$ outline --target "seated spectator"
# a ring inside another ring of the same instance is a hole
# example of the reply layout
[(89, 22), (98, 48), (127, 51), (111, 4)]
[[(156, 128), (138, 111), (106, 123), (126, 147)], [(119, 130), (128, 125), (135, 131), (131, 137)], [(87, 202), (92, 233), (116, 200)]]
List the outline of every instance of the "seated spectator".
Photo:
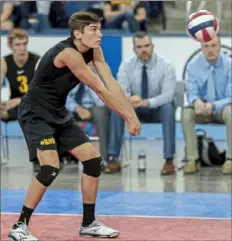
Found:
[(194, 125), (196, 123), (207, 123), (212, 122), (225, 123), (227, 131), (227, 142), (228, 146), (227, 161), (224, 163), (222, 171), (225, 174), (231, 174), (232, 172), (232, 114), (231, 107), (232, 109), (232, 98), (231, 91), (232, 87), (231, 82), (231, 59), (221, 51), (221, 47), (220, 38), (218, 37), (209, 42), (202, 44), (202, 54), (193, 59), (187, 66), (187, 88), (188, 106), (182, 110), (182, 123), (186, 146), (186, 154), (187, 162), (184, 168), (184, 173), (196, 173), (199, 169), (197, 141)]
[(17, 120), (18, 105), (22, 96), (28, 92), (29, 86), (34, 74), (36, 66), (40, 57), (39, 55), (33, 53), (28, 51), (28, 46), (29, 38), (27, 33), (22, 29), (13, 29), (8, 32), (8, 45), (12, 51), (12, 54), (5, 56), (1, 59), (1, 85), (5, 77), (6, 77), (9, 83), (11, 95), (9, 101), (1, 103), (1, 119), (4, 121)]
[(36, 12), (33, 16), (34, 18), (38, 20), (38, 26), (37, 31), (41, 31), (46, 30), (50, 28), (50, 24), (48, 16), (49, 16), (51, 3), (50, 1), (36, 1)]
[[(34, 53), (28, 51), (28, 47), (29, 37), (26, 31), (22, 29), (11, 29), (8, 33), (7, 39), (9, 48), (12, 50), (12, 54), (5, 56), (1, 59), (1, 86), (5, 77), (8, 81), (9, 86), (11, 95), (10, 96), (10, 100), (1, 102), (0, 109), (0, 114), (1, 120), (8, 122), (9, 121), (14, 121), (18, 119), (17, 115), (18, 111), (18, 107), (22, 96), (28, 92), (30, 81), (31, 83), (35, 70), (36, 66), (39, 60), (40, 56)], [(38, 162), (34, 162), (34, 167), (35, 172), (39, 167)]]
[(67, 98), (66, 104), (66, 108), (74, 113), (74, 116), (77, 121), (86, 121), (93, 122), (96, 126), (96, 130), (99, 137), (100, 143), (100, 152), (105, 162), (108, 158), (108, 141), (110, 110), (99, 98), (93, 91), (81, 82), (81, 83), (72, 89), (69, 94)]
[(53, 28), (68, 28), (68, 21), (70, 16), (74, 13), (78, 11), (90, 9), (92, 10), (93, 9), (96, 7), (98, 8), (99, 3), (95, 3), (98, 1), (53, 1), (51, 2), (50, 11), (48, 17), (50, 23)]
[(103, 11), (103, 28), (106, 29), (123, 29), (123, 23), (126, 22), (128, 26), (129, 31), (133, 33), (137, 31), (141, 30), (141, 26), (143, 23), (143, 29), (146, 18), (146, 10), (144, 6), (145, 5), (140, 4), (135, 6), (136, 7), (130, 5), (126, 7), (124, 4), (119, 4), (115, 5), (110, 2), (110, 1), (105, 3)]
[[(161, 175), (170, 175), (175, 172), (175, 168), (173, 162), (175, 151), (175, 115), (174, 96), (176, 85), (176, 77), (173, 65), (161, 57), (154, 53), (154, 46), (150, 36), (144, 32), (139, 32), (134, 35), (133, 39), (134, 51), (136, 55), (125, 61), (121, 65), (119, 69), (117, 78), (135, 110), (140, 121), (143, 122), (154, 123), (157, 119), (162, 123), (164, 142), (164, 153), (165, 163), (161, 171)], [(109, 163), (104, 172), (116, 172), (120, 170), (120, 161), (118, 160), (123, 140), (124, 126), (124, 121), (119, 115), (112, 111), (111, 118), (109, 152)]]
[(40, 30), (39, 19), (32, 16), (37, 12), (36, 7), (36, 2), (34, 1), (5, 1), (3, 5), (3, 11), (1, 11), (1, 23), (3, 24), (1, 28), (4, 29), (9, 29), (13, 27), (17, 28), (19, 27), (25, 29), (31, 29), (35, 31), (39, 31)]
[(48, 18), (52, 28), (68, 28), (68, 22), (69, 16), (66, 16), (64, 4), (64, 2), (58, 1), (52, 1), (51, 4)]

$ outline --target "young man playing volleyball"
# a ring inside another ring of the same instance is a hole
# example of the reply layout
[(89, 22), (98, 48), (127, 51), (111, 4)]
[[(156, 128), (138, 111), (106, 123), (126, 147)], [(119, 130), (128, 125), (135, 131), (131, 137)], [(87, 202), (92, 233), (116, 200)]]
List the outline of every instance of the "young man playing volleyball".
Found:
[[(41, 59), (31, 84), (29, 91), (22, 99), (19, 109), (19, 121), (27, 143), (30, 157), (30, 162), (38, 158), (41, 166), (41, 171), (33, 180), (29, 188), (18, 222), (13, 225), (8, 237), (15, 241), (37, 241), (38, 239), (32, 236), (28, 230), (28, 224), (31, 216), (34, 210), (42, 198), (45, 192), (59, 173), (59, 154), (68, 151), (83, 163), (82, 185), (81, 185), (83, 200), (83, 220), (81, 225), (79, 234), (82, 236), (87, 236), (113, 238), (118, 236), (119, 232), (100, 223), (95, 220), (95, 204), (98, 187), (101, 165), (102, 160), (99, 153), (94, 149), (87, 136), (78, 126), (74, 120), (73, 115), (64, 108), (67, 95), (70, 90), (81, 81), (95, 91), (100, 98), (105, 102), (108, 107), (117, 112), (126, 120), (128, 132), (133, 135), (139, 135), (141, 127), (136, 115), (130, 103), (119, 85), (114, 79), (104, 59), (100, 45), (100, 41), (102, 36), (101, 31), (100, 20), (95, 14), (87, 12), (77, 12), (70, 17), (69, 22), (69, 26), (71, 30), (71, 37), (65, 40), (60, 42), (47, 51)], [(98, 79), (86, 65), (92, 61), (102, 81)]]

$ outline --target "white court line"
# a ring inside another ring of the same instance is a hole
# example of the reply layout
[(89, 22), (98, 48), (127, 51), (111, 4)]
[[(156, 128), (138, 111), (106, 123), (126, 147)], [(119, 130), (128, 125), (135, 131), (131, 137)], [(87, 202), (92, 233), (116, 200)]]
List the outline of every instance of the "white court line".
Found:
[[(110, 217), (135, 218), (151, 218), (174, 219), (192, 219), (209, 220), (232, 220), (231, 218), (227, 218), (205, 217), (193, 217), (175, 216), (152, 216), (134, 215), (95, 215), (98, 217)], [(71, 216), (69, 217), (76, 216), (83, 216), (80, 214), (70, 214), (60, 213), (56, 214), (52, 213), (35, 213), (32, 215), (45, 216)], [(5, 212), (1, 212), (0, 214), (11, 215), (18, 215), (21, 213)]]

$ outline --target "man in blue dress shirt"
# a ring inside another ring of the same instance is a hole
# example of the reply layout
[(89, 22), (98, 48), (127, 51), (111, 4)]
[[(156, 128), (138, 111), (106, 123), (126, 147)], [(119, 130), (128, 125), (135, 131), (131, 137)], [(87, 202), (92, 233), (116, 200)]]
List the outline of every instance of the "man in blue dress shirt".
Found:
[[(161, 171), (161, 175), (171, 175), (176, 171), (173, 162), (175, 151), (175, 114), (174, 97), (176, 86), (176, 77), (175, 70), (172, 64), (168, 61), (154, 52), (154, 46), (150, 36), (145, 32), (136, 32), (133, 38), (133, 43), (135, 55), (122, 63), (119, 69), (117, 79), (125, 92), (134, 108), (139, 119), (143, 122), (153, 123), (157, 121), (161, 122), (163, 128), (164, 148), (163, 154), (165, 162)], [(122, 118), (114, 112), (111, 116), (110, 133), (109, 154), (110, 154), (108, 167), (105, 168), (105, 172), (115, 172), (120, 170), (120, 163), (118, 159), (122, 144), (124, 131), (124, 122)]]
[(202, 44), (202, 54), (193, 59), (187, 66), (187, 92), (188, 106), (182, 110), (182, 119), (183, 129), (186, 145), (186, 154), (187, 162), (184, 168), (184, 173), (194, 173), (199, 170), (198, 159), (197, 139), (194, 127), (195, 123), (200, 123), (217, 122), (226, 124), (228, 150), (227, 159), (223, 166), (222, 171), (224, 174), (228, 174), (232, 173), (232, 119), (231, 115), (232, 99), (231, 91), (232, 87), (231, 82), (231, 60), (229, 56), (221, 52), (221, 47), (220, 38), (218, 37), (209, 42)]

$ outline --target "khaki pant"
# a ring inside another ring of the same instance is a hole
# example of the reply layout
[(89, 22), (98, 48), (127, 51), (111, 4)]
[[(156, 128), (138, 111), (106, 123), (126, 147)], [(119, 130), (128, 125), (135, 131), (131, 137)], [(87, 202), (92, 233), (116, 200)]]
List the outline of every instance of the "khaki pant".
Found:
[(199, 158), (198, 157), (197, 140), (195, 129), (195, 123), (201, 124), (214, 122), (219, 123), (226, 124), (227, 139), (228, 151), (227, 158), (231, 159), (232, 157), (232, 107), (230, 106), (226, 106), (222, 111), (218, 111), (215, 115), (207, 116), (200, 115), (196, 115), (194, 110), (193, 107), (187, 107), (183, 109), (182, 114), (182, 124), (186, 147), (186, 156), (188, 161), (194, 161)]

